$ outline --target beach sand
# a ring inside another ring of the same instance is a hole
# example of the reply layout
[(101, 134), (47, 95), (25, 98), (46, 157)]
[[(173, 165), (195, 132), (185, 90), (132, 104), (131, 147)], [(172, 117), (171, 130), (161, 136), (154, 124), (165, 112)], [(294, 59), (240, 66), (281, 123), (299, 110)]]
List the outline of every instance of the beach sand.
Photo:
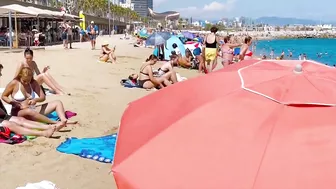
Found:
[[(34, 58), (42, 71), (44, 66), (50, 65), (50, 73), (72, 96), (48, 96), (47, 101), (58, 99), (64, 103), (65, 109), (79, 113), (72, 119), (80, 121), (80, 125), (70, 126), (71, 132), (58, 133), (54, 136), (61, 136), (60, 139), (52, 139), (40, 138), (17, 145), (10, 145), (0, 144), (0, 156), (1, 160), (0, 167), (1, 189), (13, 189), (19, 186), (23, 186), (29, 182), (38, 182), (44, 180), (52, 181), (61, 189), (112, 189), (116, 188), (111, 169), (111, 164), (105, 164), (71, 155), (63, 154), (56, 151), (56, 147), (68, 137), (96, 137), (114, 133), (124, 110), (128, 103), (152, 92), (141, 89), (135, 89), (123, 88), (120, 84), (120, 79), (127, 78), (129, 74), (138, 72), (142, 62), (151, 54), (152, 49), (136, 48), (129, 44), (132, 40), (120, 40), (119, 36), (105, 37), (99, 37), (97, 47), (100, 49), (100, 45), (104, 40), (108, 40), (112, 46), (116, 45), (116, 52), (118, 64), (111, 64), (97, 63), (99, 50), (91, 50), (89, 42), (73, 44), (74, 50), (64, 50), (61, 45), (49, 47), (44, 50), (35, 50)], [(0, 86), (4, 87), (13, 78), (18, 61), (23, 61), (23, 52), (17, 53), (6, 53), (0, 52), (1, 56), (0, 62), (4, 67)], [(182, 76), (190, 78), (198, 75), (197, 70), (176, 69)]]

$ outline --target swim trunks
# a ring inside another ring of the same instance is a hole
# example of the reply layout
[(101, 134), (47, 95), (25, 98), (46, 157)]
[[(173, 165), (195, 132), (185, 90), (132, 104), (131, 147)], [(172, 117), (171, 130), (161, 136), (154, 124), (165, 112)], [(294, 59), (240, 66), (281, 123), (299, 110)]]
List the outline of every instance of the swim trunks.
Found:
[(96, 35), (94, 34), (95, 35), (91, 35), (93, 34), (89, 35), (91, 41), (92, 40), (96, 40)]

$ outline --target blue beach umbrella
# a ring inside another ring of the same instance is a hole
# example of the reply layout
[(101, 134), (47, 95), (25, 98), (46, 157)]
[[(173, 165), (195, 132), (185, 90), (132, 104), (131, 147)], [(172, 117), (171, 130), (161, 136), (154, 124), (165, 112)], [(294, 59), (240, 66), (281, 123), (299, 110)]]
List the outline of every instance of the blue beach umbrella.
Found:
[(193, 33), (189, 32), (182, 32), (182, 35), (187, 38), (190, 39), (194, 39), (195, 37)]
[(168, 32), (156, 32), (154, 33), (148, 37), (146, 41), (146, 45), (150, 45), (155, 46), (164, 44), (171, 36), (172, 35)]
[(176, 35), (178, 36), (176, 37), (183, 38), (184, 38), (184, 35), (181, 33), (180, 33)]

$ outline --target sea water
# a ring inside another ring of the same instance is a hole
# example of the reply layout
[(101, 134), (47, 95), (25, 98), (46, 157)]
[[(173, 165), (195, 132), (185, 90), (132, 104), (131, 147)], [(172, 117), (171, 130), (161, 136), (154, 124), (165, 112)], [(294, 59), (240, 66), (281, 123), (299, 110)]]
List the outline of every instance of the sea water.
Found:
[[(307, 59), (314, 60), (332, 66), (336, 65), (336, 39), (275, 39), (273, 40), (264, 40), (256, 41), (255, 44), (256, 48), (255, 52), (257, 56), (266, 55), (269, 59), (272, 48), (274, 51), (274, 57), (280, 56), (283, 50), (285, 53), (285, 59), (294, 59), (298, 60), (300, 54), (306, 54)], [(290, 52), (292, 52), (293, 56), (289, 57)]]

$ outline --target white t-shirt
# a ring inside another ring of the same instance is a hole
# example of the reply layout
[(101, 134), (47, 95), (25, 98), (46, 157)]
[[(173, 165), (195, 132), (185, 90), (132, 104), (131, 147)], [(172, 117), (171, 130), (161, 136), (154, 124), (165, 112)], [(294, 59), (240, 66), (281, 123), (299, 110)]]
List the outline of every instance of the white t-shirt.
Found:
[(67, 30), (68, 35), (72, 35), (73, 34), (72, 29), (72, 27), (68, 24), (66, 24)]
[(169, 69), (173, 69), (172, 68), (170, 61), (169, 61), (165, 63), (160, 67), (159, 72), (159, 74), (160, 76), (166, 73), (166, 71), (171, 70)]
[(178, 47), (177, 46), (174, 50), (178, 56), (179, 55), (181, 54), (181, 53)]

